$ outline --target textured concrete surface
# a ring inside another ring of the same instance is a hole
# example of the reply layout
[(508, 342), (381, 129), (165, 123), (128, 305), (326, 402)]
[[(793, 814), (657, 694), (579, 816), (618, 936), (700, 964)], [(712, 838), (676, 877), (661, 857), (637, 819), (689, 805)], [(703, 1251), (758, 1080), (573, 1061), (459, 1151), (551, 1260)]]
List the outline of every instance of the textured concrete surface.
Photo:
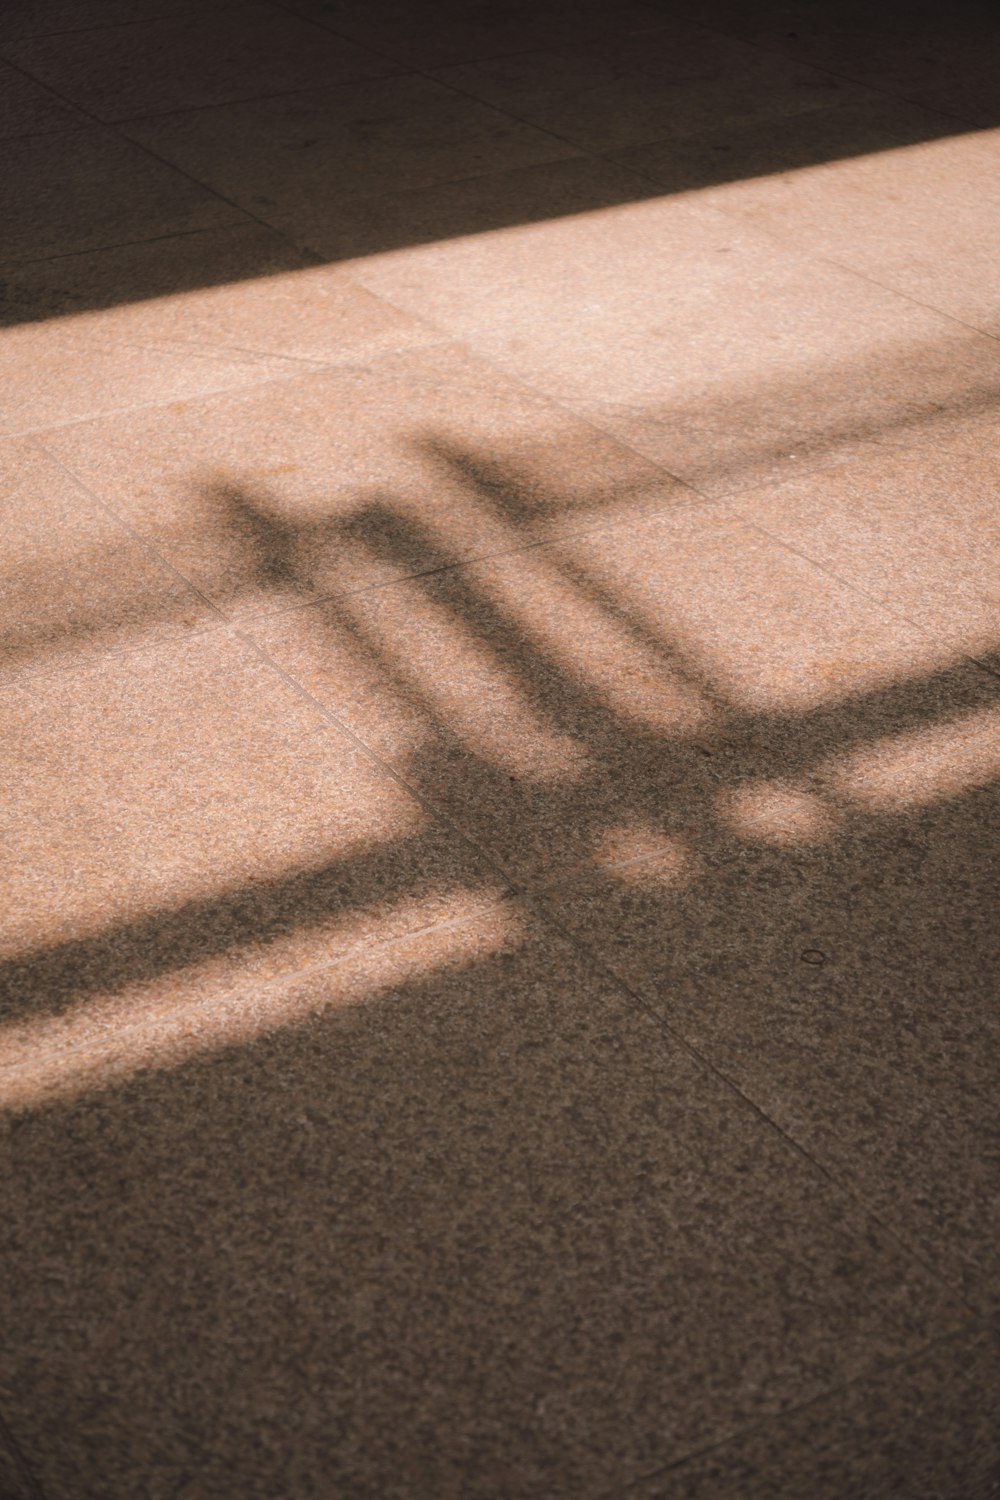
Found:
[(1000, 28), (987, 6), (829, 0), (441, 0), (9, 0), (0, 13), (0, 844), (0, 1498), (31, 1500), (999, 1500), (1000, 842), (1000, 355), (996, 270)]

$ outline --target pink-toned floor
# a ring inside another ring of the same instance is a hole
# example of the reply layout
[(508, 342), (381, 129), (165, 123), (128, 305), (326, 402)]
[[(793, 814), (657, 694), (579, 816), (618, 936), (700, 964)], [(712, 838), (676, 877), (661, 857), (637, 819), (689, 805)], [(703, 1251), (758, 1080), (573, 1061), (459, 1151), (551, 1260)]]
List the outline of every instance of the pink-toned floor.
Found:
[(976, 1500), (1000, 1494), (1000, 1151), (998, 1097), (1000, 647), (1000, 26), (987, 9), (738, 0), (450, 0), (413, 8), (401, 0), (8, 0), (0, 15), (0, 375), (3, 944), (0, 960), (0, 1495), (3, 1500)]

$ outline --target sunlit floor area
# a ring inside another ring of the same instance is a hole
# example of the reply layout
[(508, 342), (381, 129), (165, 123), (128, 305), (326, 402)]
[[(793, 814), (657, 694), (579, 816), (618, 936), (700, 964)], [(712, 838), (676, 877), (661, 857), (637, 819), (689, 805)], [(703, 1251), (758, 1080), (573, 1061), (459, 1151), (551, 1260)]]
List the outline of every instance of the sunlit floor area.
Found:
[(1000, 1495), (1000, 19), (994, 6), (794, 0), (8, 0), (0, 13), (0, 754), (3, 786), (0, 987), (0, 1498), (26, 1500), (984, 1500)]

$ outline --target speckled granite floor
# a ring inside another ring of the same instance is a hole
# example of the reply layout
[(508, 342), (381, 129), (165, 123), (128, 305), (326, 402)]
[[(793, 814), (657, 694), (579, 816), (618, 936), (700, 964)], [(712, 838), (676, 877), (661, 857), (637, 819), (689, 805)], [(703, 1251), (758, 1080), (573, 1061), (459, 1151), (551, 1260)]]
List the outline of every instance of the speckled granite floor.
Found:
[(988, 7), (793, 0), (282, 0), (8, 0), (0, 13), (0, 594), (4, 916), (0, 957), (0, 1498), (19, 1500), (978, 1500), (1000, 1495), (1000, 1152), (998, 1098), (1000, 679), (1000, 26)]

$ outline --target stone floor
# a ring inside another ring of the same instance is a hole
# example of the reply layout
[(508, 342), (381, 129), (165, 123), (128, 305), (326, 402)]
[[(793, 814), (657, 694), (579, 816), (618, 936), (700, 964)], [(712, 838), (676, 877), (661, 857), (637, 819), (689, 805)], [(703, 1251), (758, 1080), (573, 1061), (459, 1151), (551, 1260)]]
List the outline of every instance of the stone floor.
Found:
[(1000, 26), (995, 9), (786, 0), (447, 0), (417, 8), (401, 0), (8, 0), (0, 15), (0, 406), (4, 911), (0, 1005), (0, 1494), (7, 1500), (977, 1500), (1000, 1494), (1000, 1153), (997, 1112), (1000, 711)]

